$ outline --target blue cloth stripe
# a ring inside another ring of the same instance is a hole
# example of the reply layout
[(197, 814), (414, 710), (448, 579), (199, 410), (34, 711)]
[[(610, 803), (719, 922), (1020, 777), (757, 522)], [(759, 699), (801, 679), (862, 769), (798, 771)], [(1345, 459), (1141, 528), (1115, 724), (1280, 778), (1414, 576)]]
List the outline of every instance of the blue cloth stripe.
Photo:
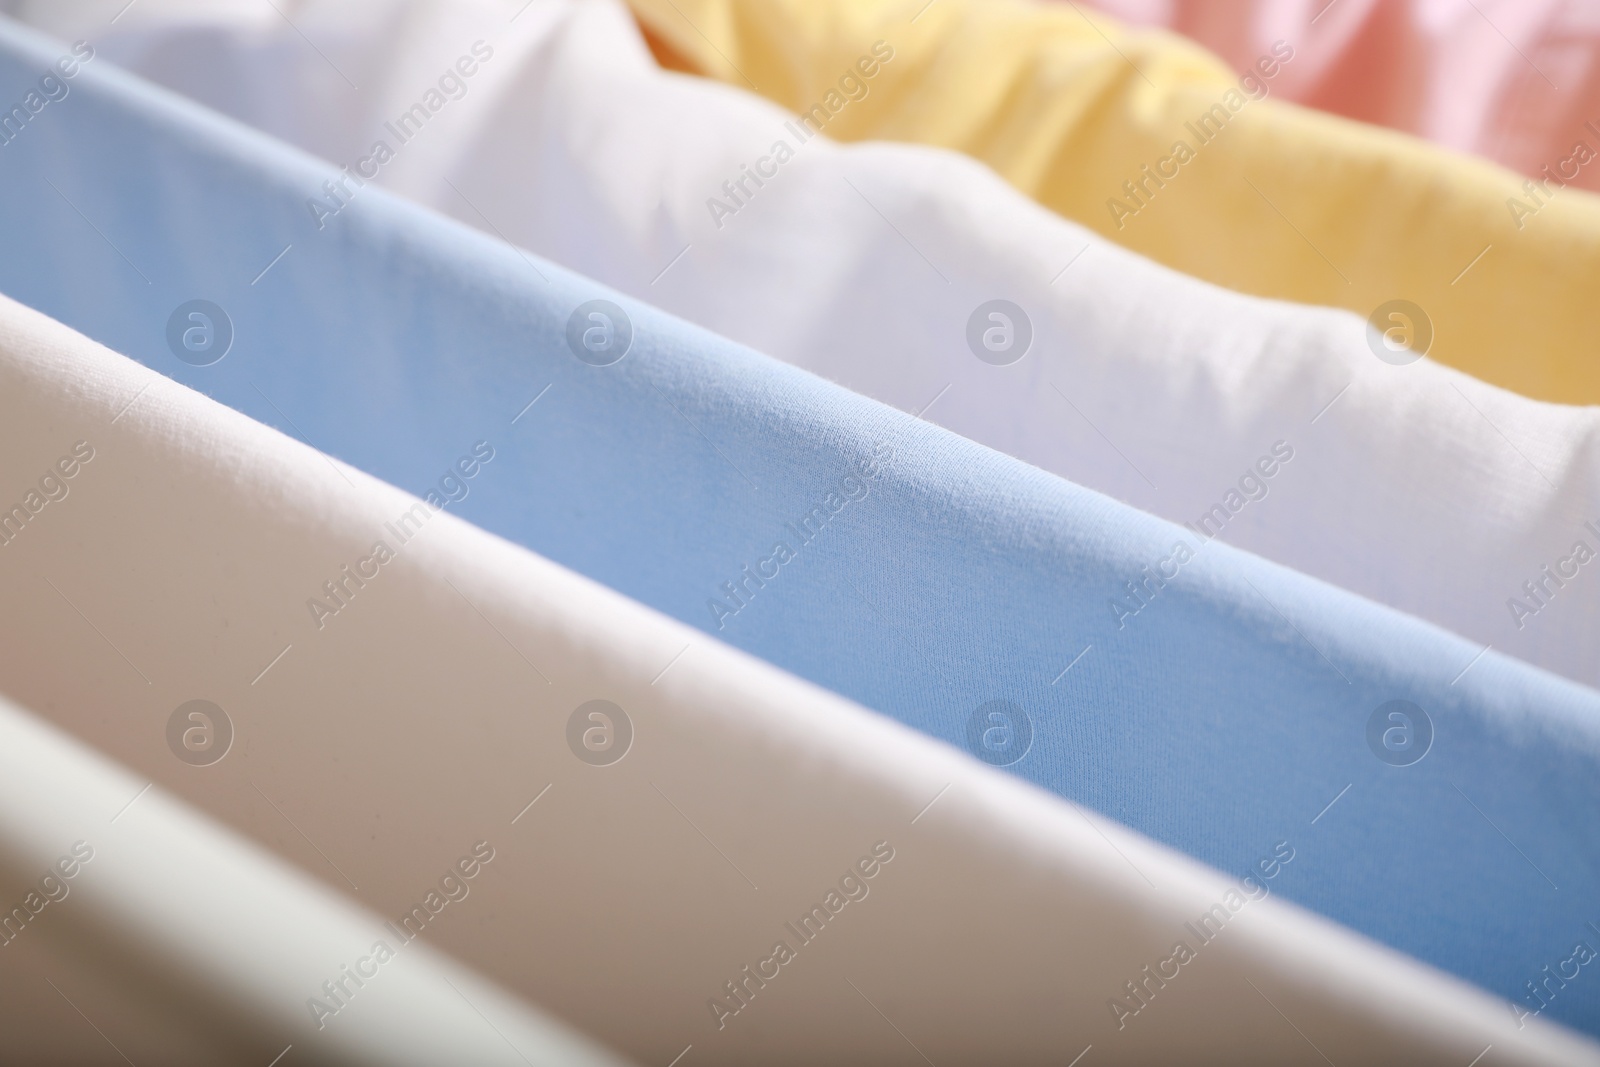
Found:
[[(108, 68), (93, 61), (0, 152), (0, 290), (218, 400), (419, 495), (438, 490), (451, 462), (483, 439), (498, 453), (450, 510), (707, 632), (1239, 876), (1282, 840), (1296, 851), (1272, 890), (1530, 1008), (1525, 986), (1583, 942), (1599, 947), (1600, 830), (1600, 694), (1499, 655), (1473, 646), (1436, 628), (1161, 521), (747, 350), (371, 187), (320, 230), (306, 206), (333, 169)], [(166, 340), (169, 316), (194, 298), (222, 306), (235, 334), (226, 358), (202, 368), (178, 360)], [(580, 361), (566, 340), (574, 309), (597, 298), (624, 308), (634, 334), (626, 357), (607, 367)], [(1427, 755), (1407, 767), (1382, 761), (1367, 736), (1374, 711), (1397, 699), (1423, 708), (1434, 733)], [(0, 21), (0, 100), (22, 100), (62, 47)], [(1544, 1014), (1600, 1034), (1600, 977), (1585, 968)], [(1194, 552), (1171, 579), (1133, 600), (1127, 586), (1172, 565), (1177, 544)]]

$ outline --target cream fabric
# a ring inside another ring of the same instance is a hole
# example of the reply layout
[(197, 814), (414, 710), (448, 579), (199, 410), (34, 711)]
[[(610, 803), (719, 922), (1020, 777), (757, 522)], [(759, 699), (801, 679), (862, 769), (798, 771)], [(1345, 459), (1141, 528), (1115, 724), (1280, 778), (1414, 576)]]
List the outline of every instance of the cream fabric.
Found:
[[(496, 853), (465, 900), (448, 906), (419, 936), (514, 992), (643, 1062), (668, 1062), (691, 1045), (697, 1063), (1061, 1063), (1092, 1047), (1096, 1063), (1141, 1063), (1210, 1057), (1232, 1063), (1389, 1062), (1461, 1064), (1492, 1043), (1498, 1063), (1596, 1063), (1595, 1046), (1531, 1018), (1520, 1030), (1501, 1003), (1269, 896), (1251, 903), (1140, 1016), (1118, 1029), (1106, 1003), (1165, 956), (1189, 923), (1239, 892), (1233, 881), (907, 729), (764, 665), (441, 511), (433, 516), (350, 604), (362, 625), (308, 626), (306, 593), (419, 503), (10, 302), (0, 300), (0, 485), (30, 484), (82, 441), (93, 454), (0, 556), (0, 602), (7, 603), (0, 680), (9, 696), (380, 915), (401, 916), (474, 841), (491, 841)], [(866, 896), (845, 905), (722, 1028), (708, 1004), (820, 900), (863, 858), (878, 856)], [(178, 759), (166, 736), (173, 712), (194, 698), (215, 702), (236, 731), (228, 753), (205, 768)], [(581, 760), (567, 739), (572, 712), (596, 697), (616, 702), (633, 722), (632, 747), (608, 767)]]
[[(533, 1061), (564, 1067), (619, 1067), (624, 1062), (595, 1048), (424, 943), (408, 944), (376, 916), (120, 766), (0, 698), (0, 899), (7, 910), (0, 917), (0, 1022), (6, 1062), (72, 1065), (261, 1063), (396, 1065), (476, 1064), (509, 1066)], [(452, 896), (490, 875), (486, 864), (473, 878), (451, 884)], [(306, 1009), (311, 1000), (338, 1007), (332, 1015)]]

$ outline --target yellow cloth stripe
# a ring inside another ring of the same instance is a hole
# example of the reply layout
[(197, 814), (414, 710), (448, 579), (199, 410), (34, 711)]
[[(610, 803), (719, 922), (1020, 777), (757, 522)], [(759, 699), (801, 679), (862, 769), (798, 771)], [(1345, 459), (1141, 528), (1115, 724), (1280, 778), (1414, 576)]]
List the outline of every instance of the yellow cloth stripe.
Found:
[[(756, 90), (797, 113), (811, 112), (835, 140), (885, 139), (937, 145), (969, 153), (1052, 210), (1164, 264), (1236, 290), (1300, 302), (1345, 307), (1367, 316), (1389, 300), (1410, 300), (1425, 310), (1435, 334), (1427, 355), (1491, 382), (1543, 400), (1600, 404), (1600, 364), (1592, 333), (1600, 302), (1600, 196), (1551, 184), (1543, 194), (1511, 171), (1399, 134), (1275, 101), (1260, 70), (1244, 83), (1208, 52), (1165, 32), (1130, 31), (1075, 4), (994, 0), (629, 0), (647, 32), (695, 71)], [(851, 73), (879, 40), (893, 55), (868, 78)], [(1574, 139), (1600, 151), (1599, 114), (1594, 129), (1574, 130)], [(1293, 41), (1261, 64), (1277, 76)]]

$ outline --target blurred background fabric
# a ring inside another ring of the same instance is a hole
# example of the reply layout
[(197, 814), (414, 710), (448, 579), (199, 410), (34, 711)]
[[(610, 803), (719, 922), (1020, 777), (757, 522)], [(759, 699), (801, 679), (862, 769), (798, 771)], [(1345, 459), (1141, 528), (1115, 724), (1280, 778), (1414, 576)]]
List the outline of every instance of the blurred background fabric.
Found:
[[(935, 144), (970, 153), (1049, 208), (1166, 265), (1242, 292), (1369, 313), (1388, 300), (1405, 299), (1426, 308), (1434, 328), (1433, 358), (1534, 398), (1577, 404), (1600, 403), (1600, 362), (1592, 359), (1590, 298), (1600, 279), (1600, 199), (1579, 189), (1534, 195), (1504, 169), (1381, 129), (1274, 100), (1273, 84), (1295, 65), (1297, 41), (1282, 38), (1237, 72), (1206, 50), (1166, 31), (1131, 30), (1077, 5), (1001, 0), (633, 0), (631, 6), (673, 63), (761, 93), (803, 116), (817, 107), (828, 136), (847, 141), (874, 138)], [(844, 80), (860, 80), (855, 65), (876, 40), (893, 53), (868, 92), (856, 99)]]
[(1590, 124), (1600, 124), (1600, 12), (1592, 4), (1562, 0), (1251, 0), (1220, 3), (1203, 0), (1086, 0), (1085, 4), (1134, 25), (1164, 27), (1200, 43), (1233, 69), (1244, 71), (1279, 38), (1298, 41), (1296, 62), (1286, 67), (1274, 89), (1282, 99), (1424, 137), (1446, 147), (1479, 155), (1530, 177), (1592, 191), (1600, 188), (1600, 169), (1572, 159), (1575, 143), (1600, 147), (1600, 136)]

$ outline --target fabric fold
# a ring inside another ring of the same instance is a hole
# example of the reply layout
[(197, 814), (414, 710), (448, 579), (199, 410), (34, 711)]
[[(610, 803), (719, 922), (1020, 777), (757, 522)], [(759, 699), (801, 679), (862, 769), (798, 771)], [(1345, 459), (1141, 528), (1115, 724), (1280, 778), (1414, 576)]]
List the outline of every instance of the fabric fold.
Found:
[[(1051, 209), (1164, 264), (1241, 292), (1350, 309), (1365, 317), (1400, 299), (1422, 310), (1394, 324), (1436, 359), (1533, 398), (1574, 404), (1600, 403), (1600, 371), (1588, 344), (1590, 294), (1600, 273), (1600, 199), (1559, 182), (1538, 182), (1398, 134), (1271, 100), (1272, 80), (1295, 60), (1297, 41), (1280, 38), (1239, 73), (1189, 42), (1160, 31), (1130, 30), (1080, 7), (1015, 0), (808, 2), (804, 0), (632, 0), (636, 14), (691, 69), (764, 94), (836, 140), (883, 139), (933, 144), (969, 153)], [(877, 48), (889, 54), (870, 87), (857, 63)]]
[(1130, 24), (1163, 26), (1203, 44), (1233, 69), (1245, 70), (1279, 37), (1298, 41), (1296, 62), (1273, 87), (1279, 98), (1425, 137), (1448, 148), (1475, 153), (1554, 187), (1600, 188), (1600, 170), (1591, 166), (1600, 138), (1589, 125), (1600, 121), (1600, 25), (1589, 5), (1550, 0), (1402, 0), (1398, 3), (1364, 0), (1328, 5), (1322, 0), (1267, 0), (1219, 5), (1196, 0), (1150, 3), (1145, 0), (1094, 0), (1092, 5)]
[[(530, 1057), (563, 1067), (622, 1067), (622, 1063), (427, 945), (408, 945), (381, 920), (120, 766), (0, 699), (0, 882), (12, 907), (0, 921), (0, 991), (5, 1003), (7, 1057), (19, 1062), (80, 1064), (266, 1062), (293, 1054), (295, 1062), (345, 1065), (526, 1064)], [(184, 728), (209, 732), (222, 724), (194, 711)], [(15, 357), (16, 323), (6, 323), (7, 358)], [(467, 897), (469, 881), (457, 875), (451, 888)], [(7, 687), (28, 686), (31, 680), (12, 674)], [(11, 320), (16, 309), (7, 303), (0, 315)], [(79, 724), (82, 708), (62, 716)], [(58, 371), (90, 368), (68, 361)]]
[[(1257, 870), (1281, 842), (1296, 858), (1273, 892), (1505, 997), (1527, 998), (1522, 985), (1584, 933), (1584, 905), (1600, 888), (1593, 777), (1600, 754), (1600, 695), (1328, 585), (1147, 515), (738, 346), (599, 284), (367, 187), (320, 231), (305, 202), (341, 173), (105, 66), (80, 71), (70, 98), (5, 148), (0, 224), (13, 255), (0, 266), (0, 286), (21, 300), (244, 413), (714, 637), (971, 754), (961, 759), (883, 722), (899, 749), (938, 752), (940, 774), (980, 774), (989, 762), (1083, 807), (1099, 813), (1229, 873)], [(388, 578), (399, 579), (426, 544), (388, 496), (369, 536), (296, 557), (280, 607), (252, 624), (251, 671), (229, 676), (265, 716), (287, 713), (264, 686), (300, 652), (329, 666), (325, 718), (352, 737), (314, 771), (279, 765), (284, 786), (338, 778), (377, 730), (406, 734), (434, 767), (442, 728), (428, 716), (390, 722), (383, 715), (453, 706), (461, 642), (475, 642), (474, 669), (505, 671), (499, 707), (524, 708), (547, 674), (621, 624), (551, 647), (508, 637), (507, 603), (561, 606), (560, 595), (509, 597), (494, 566), (428, 589), (427, 612), (364, 612)], [(111, 587), (138, 601), (202, 609), (217, 581), (164, 581), (139, 561), (183, 516), (100, 531), (93, 552), (49, 558), (54, 578), (80, 558), (122, 579), (59, 585), (63, 601)], [(756, 850), (756, 833), (708, 814), (755, 805), (774, 771), (684, 742), (672, 747), (674, 779), (633, 781), (647, 801), (700, 780), (735, 783), (740, 801), (674, 813)], [(136, 662), (172, 687), (144, 716), (161, 721), (197, 685), (191, 644), (129, 626), (92, 678), (138, 692)], [(398, 632), (447, 605), (456, 621), (450, 654), (404, 656), (416, 705), (354, 684), (395, 670)], [(0, 84), (15, 88), (57, 59), (57, 45), (7, 27)], [(765, 670), (736, 685), (728, 658), (680, 707), (723, 685), (723, 715), (753, 715)], [(44, 535), (73, 501), (30, 508), (32, 517), (3, 553), (67, 553), (72, 546)], [(214, 550), (181, 539), (184, 564), (247, 574), (259, 557), (230, 555), (218, 528), (198, 528)], [(793, 762), (794, 789), (771, 797), (795, 818), (827, 803), (814, 765)], [(645, 694), (675, 654), (698, 654), (676, 626), (624, 692)], [(7, 639), (7, 677), (56, 660), (29, 627)], [(276, 536), (307, 521), (282, 487), (251, 505)], [(1592, 1005), (1565, 997), (1522, 1011), (1594, 1031)], [(504, 728), (482, 720), (445, 765), (504, 742)], [(589, 683), (543, 709), (547, 727), (601, 698)], [(138, 414), (143, 393), (126, 387), (96, 402), (108, 421)], [(540, 1002), (592, 1020), (552, 988), (490, 974)], [(335, 816), (352, 844), (380, 830), (358, 806)], [(38, 445), (17, 455), (16, 486), (57, 458)], [(206, 607), (213, 648), (244, 615)], [(113, 481), (124, 509), (153, 484), (130, 473)], [(971, 836), (952, 849), (974, 878), (987, 869)], [(973, 1021), (948, 1017), (943, 1039), (959, 1051)], [(154, 406), (152, 429), (173, 434), (182, 415)], [(81, 386), (54, 376), (40, 389), (69, 399)], [(1118, 1023), (1111, 992), (1085, 1010)], [(313, 716), (284, 749), (302, 759)], [(382, 523), (402, 523), (403, 549), (384, 539)], [(587, 885), (637, 879), (632, 864)], [(424, 825), (428, 793), (406, 786)], [(72, 679), (61, 669), (29, 704)], [(358, 481), (336, 465), (330, 491)], [(953, 776), (920, 782), (928, 799)], [(897, 758), (878, 746), (875, 774)], [(50, 601), (66, 625), (80, 616)]]
[[(518, 442), (491, 428), (467, 497), (436, 509), (0, 298), (0, 485), (44, 484), (50, 500), (0, 552), (0, 679), (8, 692), (128, 766), (119, 772), (0, 708), (8, 772), (0, 784), (0, 871), (31, 871), (82, 832), (95, 852), (68, 897), (47, 906), (0, 953), (26, 952), (4, 972), (31, 1004), (40, 972), (62, 978), (61, 936), (76, 932), (102, 960), (131, 941), (146, 972), (163, 962), (214, 1001), (245, 989), (306, 1062), (360, 1062), (363, 1035), (391, 1044), (428, 1017), (387, 1018), (442, 970), (421, 966), (441, 951), (643, 1063), (691, 1054), (704, 1063), (1047, 1064), (1084, 1053), (1127, 1065), (1203, 1055), (1252, 1065), (1322, 1061), (1312, 1046), (1344, 1061), (1455, 1064), (1491, 1043), (1502, 1063), (1600, 1063), (1596, 1046), (1530, 1012), (1520, 1021), (1488, 995), (1287, 903), (1303, 873), (1324, 870), (1333, 818), (1255, 810), (1233, 871), (1211, 871), (1089, 811), (830, 694), (459, 519), (459, 505), (526, 492), (544, 509), (557, 502), (526, 476), (558, 449), (519, 459)], [(321, 880), (323, 908), (372, 927), (371, 939), (349, 940), (231, 842), (161, 792), (173, 792)], [(525, 1057), (551, 1063), (486, 988), (444, 967), (464, 1010), (475, 1009)], [(410, 1043), (409, 1054), (488, 1063), (444, 1026)], [(30, 1047), (59, 1050), (53, 1013), (8, 1021)], [(242, 931), (233, 925), (254, 892), (271, 915)], [(314, 959), (284, 960), (297, 936), (315, 944)], [(1042, 718), (1032, 741), (1042, 752), (1060, 741)], [(583, 408), (583, 387), (542, 399)], [(338, 605), (319, 627), (308, 600)], [(680, 440), (668, 459), (703, 465)], [(797, 410), (822, 386), (795, 383)], [(664, 395), (687, 407), (693, 398), (663, 380)], [(273, 953), (228, 951), (259, 937)], [(373, 962), (375, 941), (392, 944), (395, 958)], [(183, 892), (202, 901), (180, 926)]]
[[(346, 228), (369, 184), (381, 184), (748, 345), (1186, 527), (1201, 541), (1219, 538), (1587, 684), (1600, 684), (1600, 604), (1589, 559), (1600, 552), (1600, 411), (1532, 403), (1421, 359), (1402, 366), (1356, 315), (1243, 298), (1162, 269), (1042, 210), (960, 155), (921, 147), (801, 140), (789, 115), (746, 94), (657, 71), (621, 5), (604, 3), (531, 7), (513, 22), (499, 4), (368, 4), (366, 21), (347, 18), (344, 4), (305, 6), (296, 17), (319, 51), (258, 5), (195, 12), (145, 0), (98, 40), (103, 55), (351, 169), (306, 183), (302, 208), (320, 238)], [(994, 299), (1012, 302), (1020, 357), (1003, 366), (967, 331)], [(400, 142), (400, 118), (464, 58), (475, 73), (444, 84), (459, 94)], [(59, 4), (48, 15), (62, 31), (92, 26)], [(735, 214), (711, 209), (737, 181)], [(369, 86), (361, 95), (342, 82), (333, 65)], [(476, 39), (495, 50), (487, 63), (470, 55)], [(282, 246), (260, 249), (259, 272)]]

